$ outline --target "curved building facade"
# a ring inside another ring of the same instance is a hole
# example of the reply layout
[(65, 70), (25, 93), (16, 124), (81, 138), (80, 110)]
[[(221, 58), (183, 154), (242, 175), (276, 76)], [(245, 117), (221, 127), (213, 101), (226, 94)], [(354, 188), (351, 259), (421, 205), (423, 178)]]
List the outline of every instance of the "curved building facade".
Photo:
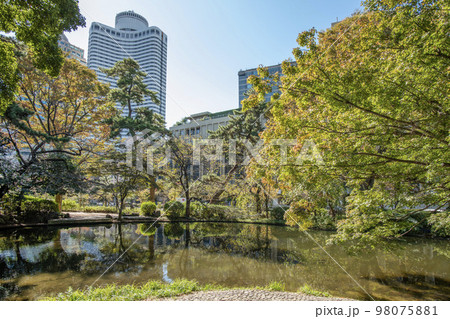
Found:
[[(115, 24), (114, 28), (97, 22), (93, 22), (90, 28), (89, 34), (88, 67), (96, 71), (99, 80), (105, 83), (110, 83), (112, 87), (116, 87), (116, 79), (109, 78), (98, 68), (111, 68), (117, 62), (130, 57), (137, 61), (143, 71), (147, 73), (144, 82), (150, 90), (158, 93), (158, 98), (162, 103), (159, 105), (154, 104), (148, 96), (142, 106), (150, 108), (165, 118), (166, 108), (166, 85), (167, 63), (167, 35), (157, 27), (149, 25), (146, 19), (142, 16), (132, 11), (127, 11), (116, 14)], [(133, 104), (133, 108), (138, 107)]]

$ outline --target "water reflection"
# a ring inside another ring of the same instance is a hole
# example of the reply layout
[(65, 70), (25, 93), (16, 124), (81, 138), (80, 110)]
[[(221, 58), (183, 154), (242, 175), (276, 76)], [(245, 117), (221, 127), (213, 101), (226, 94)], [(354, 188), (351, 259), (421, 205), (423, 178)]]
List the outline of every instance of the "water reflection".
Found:
[[(335, 295), (365, 300), (369, 297), (318, 247), (306, 235), (295, 229), (275, 226), (240, 224), (218, 224), (199, 223), (193, 224), (163, 223), (152, 227), (148, 224), (134, 225), (116, 225), (62, 229), (52, 228), (23, 230), (0, 233), (0, 299), (23, 300), (36, 299), (41, 296), (64, 291), (69, 287), (83, 288), (92, 284), (97, 277), (122, 254), (126, 252), (98, 282), (98, 284), (117, 283), (142, 283), (152, 279), (170, 282), (177, 278), (193, 279), (203, 283), (214, 283), (230, 286), (266, 285), (272, 281), (284, 282), (288, 290), (295, 291), (305, 283), (317, 289), (328, 291)], [(450, 295), (449, 253), (449, 241), (417, 239), (408, 239), (369, 253), (349, 254), (345, 248), (340, 246), (328, 246), (327, 250), (374, 298), (388, 300), (448, 300)], [(313, 238), (324, 245), (331, 234), (326, 232), (312, 232)]]

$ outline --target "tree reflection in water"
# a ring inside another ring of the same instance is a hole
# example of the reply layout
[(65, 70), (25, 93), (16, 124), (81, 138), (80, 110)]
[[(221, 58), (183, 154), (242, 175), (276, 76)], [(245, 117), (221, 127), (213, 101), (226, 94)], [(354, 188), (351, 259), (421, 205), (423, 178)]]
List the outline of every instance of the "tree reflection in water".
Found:
[[(295, 291), (306, 283), (316, 289), (329, 291), (334, 295), (362, 299), (368, 299), (329, 257), (302, 232), (292, 228), (252, 224), (212, 223), (181, 224), (177, 223), (162, 223), (157, 225), (145, 224), (134, 225), (130, 224), (61, 229), (47, 228), (32, 230), (17, 230), (0, 234), (0, 299), (35, 299), (42, 293), (48, 294), (66, 290), (70, 286), (82, 288), (90, 284), (111, 265), (111, 269), (100, 279), (99, 284), (113, 283), (141, 283), (151, 280), (173, 279), (182, 277), (204, 283), (216, 283), (228, 286), (264, 285), (274, 281), (284, 281), (287, 289)], [(394, 242), (382, 249), (369, 252), (348, 253), (345, 247), (334, 245), (326, 247), (327, 251), (373, 295), (379, 299), (402, 300), (406, 299), (437, 300), (446, 300), (450, 297), (448, 262), (449, 242), (420, 239), (409, 239), (401, 242)], [(311, 232), (320, 244), (325, 245), (331, 234), (327, 232)]]

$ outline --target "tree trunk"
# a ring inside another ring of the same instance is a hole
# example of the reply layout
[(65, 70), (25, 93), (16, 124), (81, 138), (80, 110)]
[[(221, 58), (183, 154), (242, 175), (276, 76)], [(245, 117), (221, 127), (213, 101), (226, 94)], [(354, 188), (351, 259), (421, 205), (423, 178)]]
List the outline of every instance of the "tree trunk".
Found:
[(123, 198), (121, 198), (119, 205), (119, 212), (118, 221), (121, 221), (122, 220), (123, 206), (125, 198), (124, 196)]
[(269, 200), (270, 200), (268, 195), (265, 192), (264, 195), (264, 203), (266, 215), (266, 218), (269, 218)]
[(185, 216), (187, 218), (191, 217), (190, 216), (190, 204), (191, 200), (189, 192), (189, 188), (185, 193), (186, 199)]
[(155, 202), (156, 196), (155, 198), (156, 188), (154, 185), (155, 185), (155, 180), (154, 176), (151, 177), (150, 194), (150, 201)]
[(256, 213), (259, 215), (261, 215), (262, 212), (261, 207), (261, 199), (260, 192), (260, 188), (259, 185), (255, 194), (255, 199)]
[(190, 224), (188, 223), (186, 224), (185, 235), (185, 246), (187, 249), (190, 245), (191, 236), (190, 231)]
[(227, 176), (223, 183), (221, 185), (220, 189), (214, 194), (209, 202), (209, 204), (216, 204), (219, 202), (220, 196), (224, 193), (225, 189), (225, 187), (230, 181), (234, 175), (234, 173), (237, 169), (239, 167), (240, 163), (235, 165), (234, 165), (232, 169), (228, 172)]
[(61, 194), (57, 194), (55, 197), (55, 200), (58, 206), (58, 213), (62, 213), (62, 196)]

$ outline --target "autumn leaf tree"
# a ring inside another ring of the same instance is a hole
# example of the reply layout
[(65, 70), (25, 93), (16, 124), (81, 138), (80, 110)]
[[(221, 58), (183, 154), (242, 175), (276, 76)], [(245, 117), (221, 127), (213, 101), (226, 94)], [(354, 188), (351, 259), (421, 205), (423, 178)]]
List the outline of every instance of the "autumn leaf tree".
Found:
[(95, 72), (82, 65), (74, 60), (65, 60), (59, 76), (55, 78), (35, 68), (33, 64), (32, 52), (20, 59), (20, 71), (22, 75), (19, 85), (19, 92), (16, 97), (16, 102), (8, 106), (0, 124), (4, 143), (13, 159), (15, 168), (13, 174), (5, 175), (10, 177), (2, 180), (0, 187), (0, 198), (13, 189), (44, 190), (50, 190), (54, 193), (62, 192), (69, 187), (76, 185), (73, 179), (64, 180), (64, 176), (74, 178), (75, 173), (86, 158), (93, 155), (103, 147), (103, 143), (109, 138), (110, 129), (103, 121), (114, 116), (116, 109), (107, 99), (108, 86), (98, 82)]

